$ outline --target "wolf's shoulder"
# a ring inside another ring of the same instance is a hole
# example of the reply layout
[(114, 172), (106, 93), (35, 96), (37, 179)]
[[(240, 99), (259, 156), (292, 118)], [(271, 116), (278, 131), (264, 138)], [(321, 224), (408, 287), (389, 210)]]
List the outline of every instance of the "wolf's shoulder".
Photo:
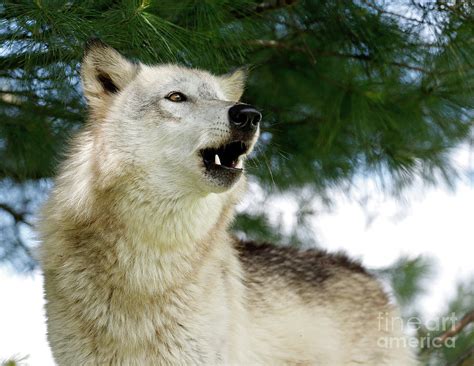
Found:
[(359, 274), (368, 277), (373, 276), (364, 268), (360, 262), (351, 259), (342, 252), (336, 253), (330, 253), (324, 250), (318, 249), (301, 249), (293, 247), (283, 246), (279, 246), (269, 243), (260, 243), (249, 241), (238, 240), (235, 243), (239, 258), (242, 264), (244, 271), (252, 277), (265, 278), (271, 277), (275, 279), (284, 279), (290, 282), (301, 283), (303, 282), (315, 286), (321, 285), (331, 278), (336, 277), (342, 274)]

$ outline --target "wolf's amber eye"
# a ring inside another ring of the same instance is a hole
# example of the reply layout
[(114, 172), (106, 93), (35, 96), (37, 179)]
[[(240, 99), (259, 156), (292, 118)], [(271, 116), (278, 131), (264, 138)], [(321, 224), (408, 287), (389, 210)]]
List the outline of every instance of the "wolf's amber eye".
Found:
[(183, 102), (187, 100), (187, 97), (183, 94), (179, 92), (170, 92), (165, 98), (173, 102)]

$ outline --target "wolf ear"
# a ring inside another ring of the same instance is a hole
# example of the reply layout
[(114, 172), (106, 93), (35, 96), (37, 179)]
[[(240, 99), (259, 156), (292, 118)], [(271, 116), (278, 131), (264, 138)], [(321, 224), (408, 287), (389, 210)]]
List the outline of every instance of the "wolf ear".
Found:
[(236, 102), (240, 100), (245, 88), (245, 84), (248, 74), (247, 68), (239, 68), (234, 71), (223, 75), (219, 77), (222, 88), (225, 94), (229, 100)]
[(97, 39), (93, 39), (87, 42), (81, 69), (81, 75), (84, 93), (92, 108), (99, 107), (102, 102), (112, 95), (117, 93), (124, 88), (127, 84), (131, 82), (138, 72), (139, 66), (129, 61), (125, 58), (117, 51), (103, 42)]

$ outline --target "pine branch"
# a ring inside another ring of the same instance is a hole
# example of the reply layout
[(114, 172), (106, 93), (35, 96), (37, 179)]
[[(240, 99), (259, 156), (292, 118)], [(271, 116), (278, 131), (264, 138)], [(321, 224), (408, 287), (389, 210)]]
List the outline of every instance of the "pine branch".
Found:
[(77, 113), (69, 111), (62, 106), (60, 103), (56, 103), (59, 108), (55, 108), (53, 102), (49, 102), (49, 106), (45, 106), (35, 105), (24, 103), (18, 99), (14, 98), (10, 99), (2, 97), (0, 100), (0, 104), (8, 105), (9, 106), (19, 108), (25, 111), (29, 111), (37, 115), (48, 117), (52, 117), (61, 118), (70, 121), (81, 122), (83, 119), (81, 115)]
[(27, 54), (19, 53), (13, 53), (9, 55), (0, 57), (0, 69), (4, 70), (9, 69), (25, 68), (32, 67), (36, 68), (45, 67), (61, 62), (63, 63), (75, 59), (80, 56), (68, 51), (66, 52), (63, 48), (62, 52), (54, 52), (40, 51), (28, 52)]
[(298, 0), (276, 0), (276, 1), (269, 2), (271, 1), (261, 3), (256, 6), (254, 11), (258, 13), (260, 13), (266, 11), (273, 10), (288, 6), (295, 4)]
[[(0, 209), (6, 212), (12, 216), (15, 222), (13, 228), (15, 235), (14, 246), (17, 248), (21, 248), (26, 255), (30, 258), (32, 263), (35, 263), (35, 258), (31, 250), (28, 246), (23, 240), (21, 236), (19, 231), (18, 224), (21, 223), (28, 225), (30, 227), (34, 227), (26, 218), (27, 212), (20, 212), (16, 210), (9, 205), (5, 203), (0, 203)], [(34, 269), (34, 264), (30, 265), (30, 269)]]
[[(354, 54), (340, 53), (334, 52), (322, 51), (316, 55), (332, 57), (348, 58), (352, 58), (360, 60), (369, 61), (374, 61), (374, 58), (368, 55), (358, 54)], [(430, 73), (430, 71), (424, 68), (417, 66), (408, 64), (401, 62), (391, 61), (387, 63), (387, 64), (411, 70), (418, 71), (424, 73)]]
[(15, 223), (23, 223), (31, 227), (34, 226), (24, 217), (26, 216), (26, 212), (19, 212), (7, 204), (3, 203), (0, 203), (0, 209), (6, 212), (12, 216), (15, 221)]
[(463, 329), (471, 323), (474, 323), (474, 310), (472, 310), (465, 315), (464, 315), (462, 319), (457, 323), (453, 324), (452, 328), (444, 333), (440, 336), (438, 338), (441, 343), (444, 343), (447, 339), (455, 336), (460, 333)]
[[(251, 40), (246, 42), (247, 44), (257, 46), (287, 50), (310, 54), (313, 58), (315, 56), (328, 57), (349, 58), (371, 62), (376, 60), (372, 56), (360, 54), (339, 53), (339, 52), (326, 51), (320, 50), (311, 51), (305, 48), (288, 44), (274, 40)], [(391, 61), (386, 64), (392, 65), (398, 67), (425, 73), (431, 73), (431, 71), (421, 67), (401, 62)]]
[(259, 46), (267, 48), (272, 48), (279, 49), (288, 50), (306, 53), (308, 51), (302, 47), (292, 45), (274, 40), (269, 40), (257, 39), (255, 40), (251, 40), (244, 42), (247, 44), (253, 46)]
[(31, 269), (34, 269), (35, 264), (36, 260), (34, 255), (31, 250), (24, 242), (21, 238), (17, 232), (17, 237), (15, 243), (15, 245), (23, 250), (27, 257), (29, 257), (29, 258), (31, 262), (32, 263), (27, 266)]
[(473, 355), (474, 357), (474, 347), (472, 347), (465, 352), (457, 359), (452, 363), (451, 363), (447, 366), (463, 366), (463, 365), (465, 361), (470, 359)]
[(275, 0), (273, 1), (265, 1), (258, 4), (254, 7), (250, 9), (246, 9), (245, 11), (237, 10), (231, 11), (235, 18), (240, 19), (245, 18), (251, 16), (255, 14), (261, 14), (265, 12), (287, 7), (295, 4), (298, 0)]
[(399, 13), (392, 12), (381, 7), (375, 4), (368, 1), (363, 1), (364, 4), (376, 11), (380, 14), (383, 14), (398, 18), (410, 22), (412, 22), (420, 24), (425, 24), (431, 26), (440, 26), (429, 21), (424, 18), (420, 20), (415, 18), (409, 17)]

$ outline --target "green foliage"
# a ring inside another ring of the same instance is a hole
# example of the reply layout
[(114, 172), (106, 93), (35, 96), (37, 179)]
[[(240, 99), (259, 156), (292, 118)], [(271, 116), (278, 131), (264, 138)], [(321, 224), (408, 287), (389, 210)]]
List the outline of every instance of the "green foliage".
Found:
[(55, 159), (69, 133), (84, 120), (84, 106), (78, 86), (78, 71), (84, 42), (91, 36), (98, 36), (128, 56), (148, 63), (175, 62), (205, 68), (218, 73), (243, 64), (251, 65), (252, 71), (248, 89), (244, 99), (262, 108), (265, 114), (264, 137), (253, 173), (263, 184), (274, 184), (281, 190), (309, 185), (319, 190), (350, 180), (360, 172), (378, 172), (395, 187), (402, 187), (418, 177), (430, 183), (439, 178), (452, 182), (456, 172), (448, 157), (450, 150), (469, 137), (473, 102), (472, 36), (473, 12), (469, 6), (414, 5), (398, 3), (399, 13), (413, 14), (413, 19), (393, 14), (373, 1), (300, 1), (288, 7), (273, 1), (267, 10), (253, 1), (90, 1), (73, 2), (39, 1), (6, 1), (0, 8), (2, 18), (1, 97), (1, 175), (19, 180), (52, 176)]
[[(459, 173), (450, 158), (450, 151), (471, 138), (474, 107), (474, 10), (468, 1), (449, 2), (383, 1), (372, 0), (332, 1), (171, 0), (113, 1), (5, 0), (0, 5), (0, 207), (0, 260), (7, 260), (19, 269), (33, 265), (21, 236), (48, 187), (59, 157), (69, 136), (86, 121), (86, 107), (80, 91), (79, 71), (85, 40), (97, 36), (130, 58), (147, 63), (173, 62), (221, 73), (242, 65), (248, 66), (251, 72), (244, 100), (259, 107), (264, 115), (261, 141), (250, 165), (253, 180), (271, 194), (283, 193), (298, 197), (297, 224), (293, 230), (285, 230), (282, 220), (270, 217), (264, 198), (260, 209), (242, 211), (234, 225), (238, 235), (290, 244), (309, 245), (315, 240), (309, 224), (311, 196), (316, 193), (326, 201), (329, 188), (350, 187), (353, 179), (362, 175), (377, 174), (388, 193), (399, 193), (416, 180), (431, 184), (442, 182), (454, 184)], [(392, 286), (406, 316), (417, 312), (413, 305), (430, 273), (430, 262), (421, 258), (403, 259), (381, 273)], [(458, 336), (459, 347), (421, 353), (427, 365), (449, 364), (472, 365), (472, 358), (456, 363), (474, 342), (472, 327)], [(452, 303), (448, 312), (462, 313), (474, 307), (472, 284), (459, 287), (457, 300)]]
[(403, 316), (407, 324), (412, 326), (419, 345), (419, 355), (420, 365), (433, 366), (444, 366), (448, 365), (465, 366), (472, 366), (474, 362), (474, 322), (468, 325), (448, 341), (441, 343), (436, 343), (436, 338), (450, 330), (452, 326), (458, 324), (466, 314), (474, 312), (474, 283), (472, 279), (459, 284), (451, 299), (446, 299), (447, 306), (437, 317), (427, 318), (419, 307), (419, 298), (425, 293), (424, 289), (430, 284), (437, 269), (433, 262), (428, 258), (419, 257), (415, 258), (402, 257), (390, 266), (378, 272), (390, 285), (397, 300), (401, 307)]
[[(444, 347), (421, 350), (420, 357), (426, 365), (441, 366), (447, 365), (466, 366), (470, 366), (474, 364), (474, 322), (470, 323), (452, 339), (451, 345), (447, 343)], [(452, 326), (460, 322), (465, 314), (472, 313), (474, 308), (474, 281), (470, 280), (459, 284), (455, 295), (443, 313), (438, 322), (441, 326), (438, 332), (432, 332), (431, 337), (439, 335), (445, 331), (449, 330)]]
[[(455, 348), (447, 348), (445, 347), (440, 350), (441, 355), (437, 355), (437, 360), (441, 359), (449, 362), (453, 360), (462, 360), (457, 364), (469, 366), (474, 364), (474, 322), (467, 326), (456, 338)], [(470, 311), (472, 312), (474, 308), (474, 280), (464, 283), (458, 284), (455, 298), (451, 301), (445, 314), (446, 317), (454, 313), (457, 317), (457, 321), (461, 320), (462, 316)], [(438, 365), (443, 365), (440, 361)]]
[(27, 362), (28, 356), (16, 356), (14, 357), (13, 357), (0, 363), (1, 366), (18, 366), (27, 365), (26, 360)]
[[(244, 100), (258, 106), (264, 113), (261, 141), (249, 170), (258, 183), (273, 193), (310, 189), (321, 197), (332, 187), (350, 187), (354, 177), (377, 173), (387, 191), (397, 194), (414, 181), (454, 183), (459, 173), (450, 159), (450, 152), (461, 143), (469, 140), (472, 129), (474, 72), (473, 9), (462, 1), (452, 6), (443, 3), (391, 2), (385, 5), (374, 0), (354, 1), (200, 1), (189, 0), (95, 1), (70, 2), (54, 0), (6, 1), (0, 5), (0, 172), (0, 179), (7, 178), (20, 183), (52, 176), (58, 159), (67, 139), (86, 119), (85, 104), (80, 91), (79, 70), (85, 41), (92, 36), (99, 37), (129, 57), (146, 63), (175, 62), (220, 73), (242, 65), (250, 66), (251, 72)], [(237, 222), (240, 230), (256, 228), (248, 213)], [(276, 238), (281, 237), (278, 226), (266, 231), (261, 224), (256, 238), (273, 231)], [(260, 222), (269, 221), (263, 211)]]
[(410, 258), (406, 257), (401, 257), (390, 267), (380, 272), (381, 275), (389, 280), (390, 286), (393, 290), (399, 304), (402, 306), (406, 307), (411, 304), (414, 304), (417, 299), (417, 297), (423, 295), (426, 283), (431, 279), (434, 270), (432, 261), (429, 258), (423, 257)]

